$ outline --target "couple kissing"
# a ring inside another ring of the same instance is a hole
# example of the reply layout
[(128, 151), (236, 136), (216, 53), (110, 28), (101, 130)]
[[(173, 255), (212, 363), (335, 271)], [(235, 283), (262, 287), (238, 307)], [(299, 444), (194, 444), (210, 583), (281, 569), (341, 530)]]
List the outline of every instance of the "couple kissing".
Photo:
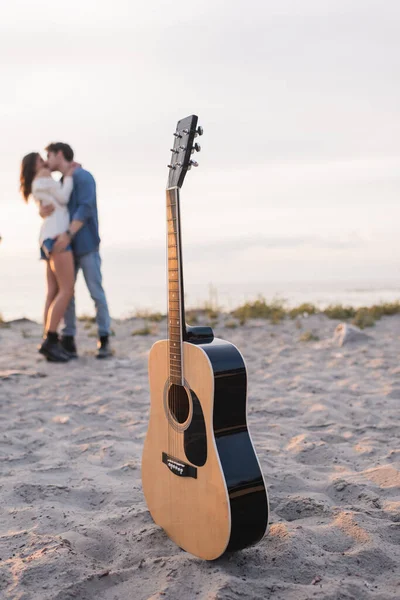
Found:
[[(105, 293), (102, 285), (101, 262), (99, 251), (100, 242), (95, 179), (91, 174), (74, 161), (74, 152), (67, 143), (58, 142), (47, 145), (47, 160), (45, 161), (38, 152), (32, 152), (24, 157), (21, 165), (20, 190), (26, 203), (31, 196), (37, 204), (42, 221), (39, 239), (40, 257), (46, 264), (47, 292), (44, 311), (44, 338), (39, 350), (49, 361), (65, 363), (78, 356), (75, 340), (76, 332), (76, 320), (74, 290), (76, 278), (81, 268), (89, 292), (95, 304), (98, 330), (97, 358), (106, 358), (112, 355), (109, 341), (110, 331), (110, 317)], [(51, 174), (56, 171), (61, 172), (62, 178), (58, 182)], [(64, 319), (64, 327), (59, 338), (58, 329)]]

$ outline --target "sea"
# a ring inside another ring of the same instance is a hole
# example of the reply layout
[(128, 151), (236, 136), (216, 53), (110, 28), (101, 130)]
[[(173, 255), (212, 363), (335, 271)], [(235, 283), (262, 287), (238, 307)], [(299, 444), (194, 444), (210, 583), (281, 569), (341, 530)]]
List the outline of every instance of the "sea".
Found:
[[(400, 301), (400, 281), (394, 280), (341, 279), (273, 281), (267, 280), (247, 281), (244, 273), (239, 272), (235, 281), (208, 280), (206, 275), (202, 274), (202, 282), (192, 276), (185, 278), (185, 303), (187, 308), (200, 308), (208, 305), (228, 311), (246, 302), (256, 300), (260, 295), (269, 301), (280, 299), (290, 308), (306, 302), (312, 303), (322, 309), (329, 305), (338, 303), (357, 307), (368, 306), (379, 303)], [(136, 255), (135, 262), (128, 257), (124, 260), (116, 260), (112, 253), (106, 254), (102, 266), (104, 287), (106, 291), (111, 314), (116, 319), (126, 318), (141, 312), (166, 312), (167, 300), (164, 264), (150, 269), (144, 265), (141, 269)], [(5, 321), (25, 317), (41, 323), (45, 292), (44, 266), (42, 261), (19, 257), (2, 257), (0, 261), (0, 315)], [(94, 306), (86, 287), (81, 273), (76, 284), (76, 302), (78, 315), (94, 315)]]

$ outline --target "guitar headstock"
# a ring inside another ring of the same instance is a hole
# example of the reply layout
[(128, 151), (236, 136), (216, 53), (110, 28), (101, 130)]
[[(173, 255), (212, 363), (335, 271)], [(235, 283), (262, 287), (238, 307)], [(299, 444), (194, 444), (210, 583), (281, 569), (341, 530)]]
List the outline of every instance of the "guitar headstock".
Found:
[(187, 172), (192, 166), (197, 167), (198, 163), (190, 158), (192, 154), (201, 150), (200, 145), (194, 142), (195, 137), (202, 135), (203, 131), (201, 127), (197, 127), (198, 118), (195, 114), (178, 121), (174, 136), (174, 144), (171, 150), (172, 154), (171, 161), (168, 167), (170, 170), (168, 181), (167, 188), (176, 187), (181, 187)]

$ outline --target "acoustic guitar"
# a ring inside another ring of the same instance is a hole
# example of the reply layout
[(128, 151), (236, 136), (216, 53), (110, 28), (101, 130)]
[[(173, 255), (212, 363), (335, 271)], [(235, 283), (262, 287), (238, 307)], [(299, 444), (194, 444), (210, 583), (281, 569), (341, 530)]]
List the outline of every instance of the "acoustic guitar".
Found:
[(238, 550), (258, 542), (266, 531), (269, 513), (267, 492), (260, 466), (249, 433), (246, 419), (247, 385), (246, 367), (242, 355), (233, 344), (214, 337), (212, 328), (204, 326), (191, 327), (185, 324), (180, 208), (180, 191), (187, 171), (198, 164), (190, 156), (201, 149), (195, 138), (203, 133), (202, 128), (197, 126), (198, 117), (193, 115), (177, 122), (166, 194), (168, 288), (168, 339), (156, 342), (151, 349), (149, 359), (149, 376), (151, 400), (149, 424), (142, 457), (142, 480), (145, 499), (153, 519), (179, 547), (200, 558), (210, 560), (220, 557), (224, 552)]

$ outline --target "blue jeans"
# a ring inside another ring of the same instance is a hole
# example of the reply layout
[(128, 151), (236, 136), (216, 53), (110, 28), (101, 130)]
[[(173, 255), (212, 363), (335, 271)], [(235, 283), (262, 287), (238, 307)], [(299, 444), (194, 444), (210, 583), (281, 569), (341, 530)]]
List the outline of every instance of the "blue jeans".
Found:
[[(87, 287), (96, 307), (96, 320), (98, 327), (99, 336), (106, 336), (110, 334), (110, 319), (106, 297), (102, 286), (101, 263), (100, 253), (97, 250), (79, 257), (75, 256), (75, 278), (78, 274), (80, 268), (82, 270)], [(75, 336), (76, 330), (75, 297), (73, 297), (65, 313), (64, 318), (65, 325), (62, 334), (66, 336)]]

